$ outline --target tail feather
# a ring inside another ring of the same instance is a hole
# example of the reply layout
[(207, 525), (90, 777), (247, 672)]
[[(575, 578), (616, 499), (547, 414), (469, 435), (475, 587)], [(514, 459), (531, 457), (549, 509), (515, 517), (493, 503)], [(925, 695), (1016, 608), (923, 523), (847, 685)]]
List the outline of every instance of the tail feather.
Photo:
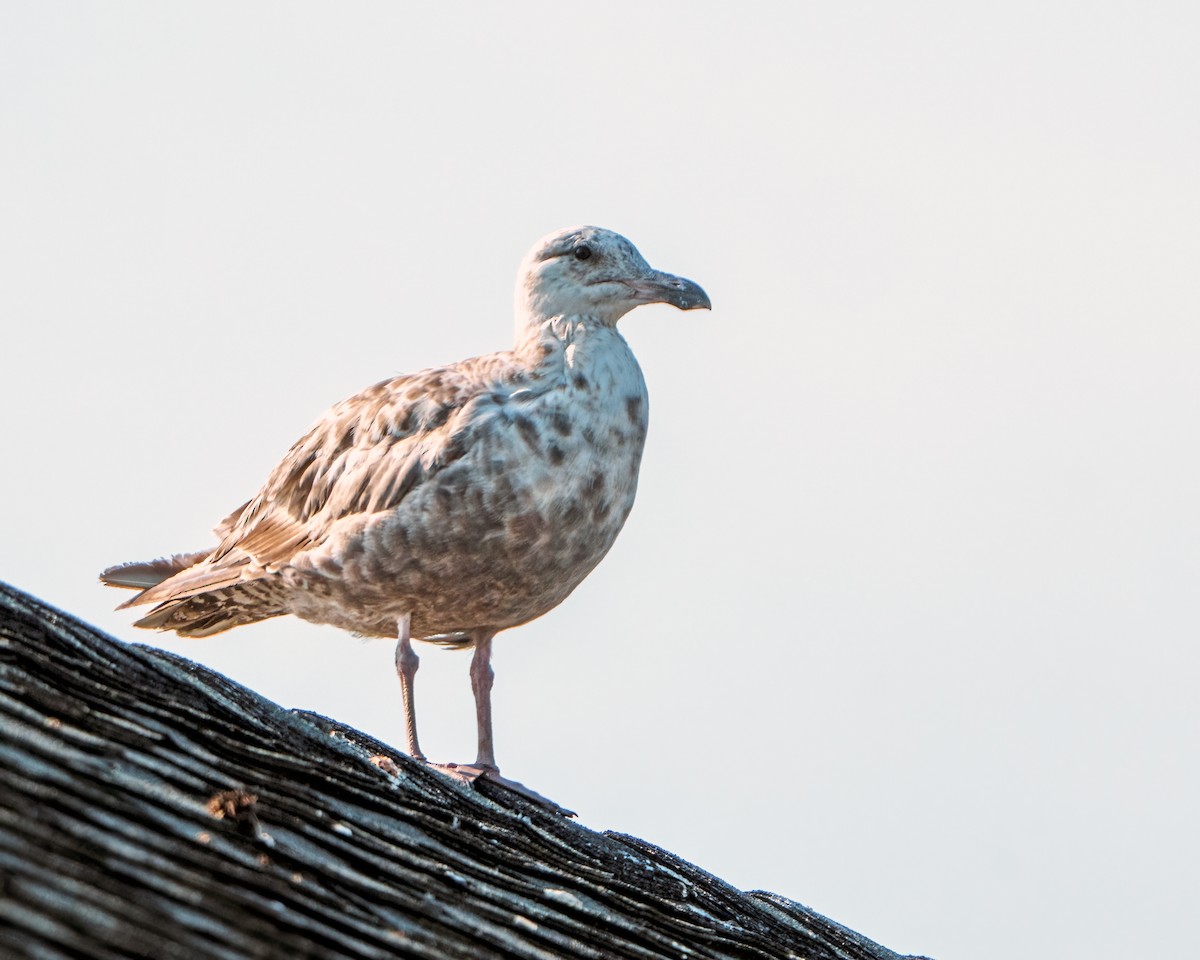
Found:
[(249, 557), (243, 557), (233, 562), (225, 561), (218, 563), (205, 562), (206, 555), (197, 563), (187, 567), (139, 593), (121, 605), (117, 609), (148, 604), (159, 604), (227, 589), (254, 577), (247, 577), (245, 569), (249, 562)]
[(247, 555), (228, 556), (219, 562), (208, 562), (211, 551), (197, 551), (149, 561), (116, 565), (102, 572), (100, 579), (104, 584), (140, 591), (116, 609), (146, 604), (156, 604), (148, 614), (134, 624), (139, 627), (173, 631), (184, 637), (204, 637), (244, 624), (281, 615), (286, 612), (277, 592), (279, 588), (262, 569), (248, 574), (250, 559)]
[(130, 562), (109, 567), (100, 574), (100, 580), (107, 585), (123, 588), (146, 590), (205, 559), (211, 551), (205, 551), (178, 554), (149, 561)]
[(176, 632), (180, 637), (191, 638), (207, 637), (235, 627), (282, 615), (286, 612), (279, 604), (272, 603), (251, 585), (242, 588), (224, 589), (202, 594), (178, 598), (160, 604), (134, 624), (138, 627)]

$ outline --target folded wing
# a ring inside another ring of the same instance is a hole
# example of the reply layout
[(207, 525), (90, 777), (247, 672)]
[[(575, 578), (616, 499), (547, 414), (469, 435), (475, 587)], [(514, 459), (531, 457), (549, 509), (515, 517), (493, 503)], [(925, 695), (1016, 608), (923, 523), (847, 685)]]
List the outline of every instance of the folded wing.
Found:
[(137, 626), (178, 630), (181, 635), (201, 636), (286, 612), (275, 598), (282, 589), (267, 582), (304, 552), (322, 544), (340, 524), (374, 513), (395, 510), (415, 487), (470, 449), (479, 415), (491, 402), (494, 367), (502, 366), (501, 354), (382, 382), (332, 407), (287, 453), (255, 497), (232, 514), (215, 529), (220, 541), (215, 550), (180, 554), (159, 560), (119, 565), (101, 573), (104, 583), (141, 590), (121, 607), (158, 604)]

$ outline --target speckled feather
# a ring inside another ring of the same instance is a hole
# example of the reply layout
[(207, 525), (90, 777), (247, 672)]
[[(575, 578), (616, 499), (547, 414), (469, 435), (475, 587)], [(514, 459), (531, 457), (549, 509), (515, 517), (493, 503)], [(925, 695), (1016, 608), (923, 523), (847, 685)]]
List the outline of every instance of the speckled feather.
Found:
[(332, 407), (284, 457), (257, 495), (218, 526), (216, 550), (111, 568), (101, 575), (106, 583), (142, 589), (127, 605), (156, 604), (137, 624), (198, 637), (286, 613), (367, 635), (395, 637), (397, 618), (410, 614), (412, 637), (458, 643), (475, 631), (505, 629), (538, 617), (560, 603), (608, 552), (632, 508), (647, 426), (648, 398), (641, 370), (615, 322), (640, 302), (671, 302), (684, 309), (709, 306), (706, 295), (691, 282), (652, 270), (628, 241), (613, 232), (585, 226), (545, 237), (524, 260), (517, 287), (517, 346), (507, 351), (384, 381)]

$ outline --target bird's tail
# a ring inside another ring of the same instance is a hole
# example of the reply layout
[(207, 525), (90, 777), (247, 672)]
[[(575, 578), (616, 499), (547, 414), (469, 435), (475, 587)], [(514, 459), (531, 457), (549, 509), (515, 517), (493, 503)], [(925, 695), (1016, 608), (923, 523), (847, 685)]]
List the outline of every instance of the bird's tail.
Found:
[(281, 615), (286, 612), (269, 583), (258, 579), (244, 579), (239, 564), (205, 564), (211, 551), (199, 551), (143, 562), (126, 563), (108, 568), (100, 574), (101, 581), (107, 585), (140, 591), (116, 609), (151, 603), (158, 603), (149, 613), (134, 624), (139, 627), (174, 632), (183, 637), (206, 637), (234, 627)]
[(199, 638), (211, 636), (236, 627), (282, 615), (287, 612), (279, 602), (272, 602), (275, 598), (262, 595), (263, 581), (251, 581), (246, 583), (167, 601), (156, 606), (144, 617), (136, 621), (134, 625), (142, 628), (172, 631), (185, 638)]

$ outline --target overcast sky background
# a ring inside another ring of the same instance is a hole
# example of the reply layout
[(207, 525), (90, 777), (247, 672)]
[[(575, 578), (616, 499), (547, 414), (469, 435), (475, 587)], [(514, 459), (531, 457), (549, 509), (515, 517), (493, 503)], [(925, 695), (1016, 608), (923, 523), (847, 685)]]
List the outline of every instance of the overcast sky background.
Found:
[[(504, 772), (579, 811), (582, 823), (644, 836), (744, 888), (768, 888), (804, 902), (898, 951), (962, 958), (1175, 956), (1193, 941), (1200, 879), (1199, 653), (1200, 9), (1195, 3), (523, 4), (5, 3), (0, 8), (0, 425), (0, 577), (127, 640), (156, 643), (205, 663), (287, 705), (315, 709), (401, 746), (404, 739), (391, 646), (284, 619), (198, 642), (138, 632), (95, 576), (104, 565), (208, 545), (212, 525), (254, 493), (278, 458), (328, 405), (378, 379), (510, 345), (514, 271), (526, 249), (545, 232), (584, 221), (625, 232), (653, 265), (697, 279), (712, 295), (712, 314), (643, 307), (621, 322), (651, 387), (651, 424), (638, 503), (612, 554), (560, 609), (496, 642), (497, 751)], [(435, 759), (474, 758), (467, 656), (426, 647), (417, 689), (423, 747)]]

